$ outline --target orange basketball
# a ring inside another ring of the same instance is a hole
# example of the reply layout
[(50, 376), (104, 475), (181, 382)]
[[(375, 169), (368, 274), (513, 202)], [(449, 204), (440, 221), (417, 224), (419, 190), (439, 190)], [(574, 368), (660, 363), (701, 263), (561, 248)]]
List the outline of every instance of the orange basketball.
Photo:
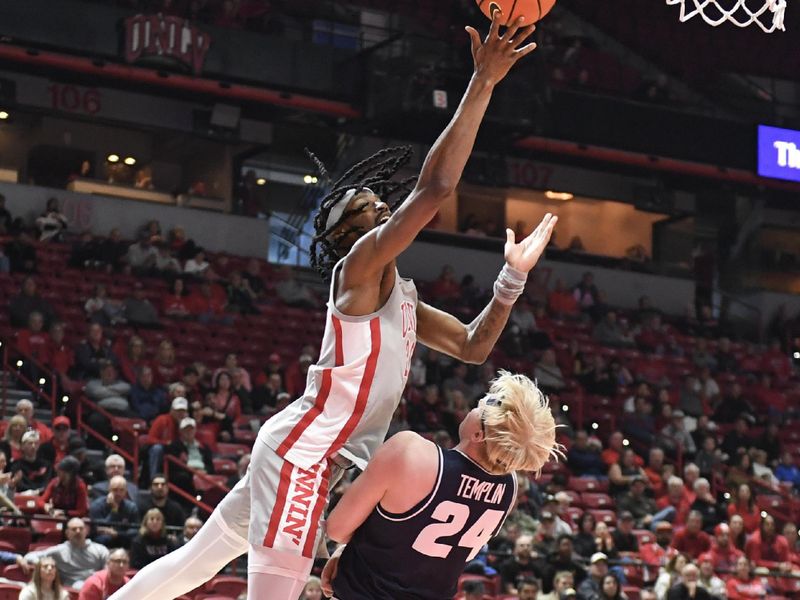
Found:
[(480, 9), (485, 15), (491, 19), (493, 12), (498, 9), (502, 11), (501, 25), (506, 25), (510, 23), (515, 19), (521, 16), (525, 17), (524, 25), (528, 25), (536, 22), (548, 14), (555, 4), (557, 0), (476, 0)]

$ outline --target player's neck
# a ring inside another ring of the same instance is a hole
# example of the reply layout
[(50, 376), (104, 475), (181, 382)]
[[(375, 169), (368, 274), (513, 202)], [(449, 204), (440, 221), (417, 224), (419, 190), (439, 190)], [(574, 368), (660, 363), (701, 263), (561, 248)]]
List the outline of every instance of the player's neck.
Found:
[(470, 440), (464, 441), (462, 440), (453, 448), (468, 457), (486, 471), (491, 473), (490, 466), (486, 456), (485, 450), (483, 444), (477, 445), (468, 441)]

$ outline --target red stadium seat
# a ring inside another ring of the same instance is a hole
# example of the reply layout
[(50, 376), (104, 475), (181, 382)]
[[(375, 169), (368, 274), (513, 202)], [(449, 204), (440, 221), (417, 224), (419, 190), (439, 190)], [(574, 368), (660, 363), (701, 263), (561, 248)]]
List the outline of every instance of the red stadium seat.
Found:
[(238, 458), (245, 454), (250, 452), (251, 448), (250, 446), (242, 444), (226, 443), (217, 443), (217, 454), (223, 457), (229, 457), (238, 460)]
[(568, 481), (567, 487), (571, 490), (582, 493), (589, 492), (599, 493), (600, 492), (606, 493), (609, 488), (608, 480), (598, 480), (589, 478), (575, 477), (571, 477)]
[(237, 472), (237, 466), (236, 462), (229, 459), (221, 458), (214, 458), (213, 463), (215, 472), (220, 475), (231, 475)]
[(614, 510), (591, 509), (587, 511), (592, 514), (595, 518), (597, 522), (603, 521), (609, 526), (614, 526), (616, 523), (616, 514)]
[(30, 579), (30, 577), (24, 573), (20, 566), (16, 564), (12, 564), (5, 567), (3, 571), (3, 576), (7, 579), (14, 581), (19, 581), (27, 583)]
[(0, 527), (0, 540), (12, 544), (15, 548), (17, 553), (22, 554), (27, 553), (32, 540), (31, 530), (27, 528), (17, 527)]
[(647, 544), (653, 543), (655, 541), (655, 537), (654, 533), (648, 530), (634, 530), (634, 534), (636, 535), (638, 542), (640, 548)]
[(20, 593), (21, 587), (16, 586), (12, 584), (0, 584), (0, 600), (18, 600)]
[(582, 505), (590, 509), (606, 509), (614, 506), (614, 501), (608, 494), (602, 493), (585, 492), (581, 494)]

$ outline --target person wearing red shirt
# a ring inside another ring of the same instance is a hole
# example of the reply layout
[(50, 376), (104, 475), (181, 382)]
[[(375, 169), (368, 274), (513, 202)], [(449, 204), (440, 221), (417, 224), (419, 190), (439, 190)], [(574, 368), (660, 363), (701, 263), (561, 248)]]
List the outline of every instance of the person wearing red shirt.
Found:
[(207, 280), (204, 280), (200, 285), (199, 289), (188, 296), (188, 306), (190, 313), (203, 322), (207, 322), (223, 315), (227, 301), (227, 295), (223, 289)]
[(144, 341), (141, 337), (134, 335), (129, 340), (125, 352), (119, 352), (120, 359), (119, 361), (121, 374), (126, 381), (131, 384), (136, 383), (140, 369), (147, 363), (145, 355), (145, 345)]
[(284, 383), (286, 391), (291, 397), (296, 398), (301, 394), (305, 387), (308, 369), (313, 362), (313, 357), (309, 354), (302, 354), (299, 358), (297, 363), (290, 365), (286, 372)]
[(675, 535), (673, 543), (673, 547), (677, 550), (690, 556), (695, 559), (701, 554), (711, 549), (711, 537), (702, 530), (702, 516), (700, 512), (692, 510), (688, 515), (686, 527)]
[(562, 279), (556, 279), (554, 290), (548, 296), (547, 300), (550, 311), (555, 314), (564, 316), (577, 315), (580, 311), (576, 300), (571, 291), (567, 289)]
[(671, 506), (676, 510), (675, 516), (672, 520), (673, 524), (678, 525), (683, 525), (690, 510), (690, 505), (682, 479), (676, 476), (671, 476), (667, 483), (667, 494), (663, 496), (656, 501), (656, 505), (659, 511)]
[(649, 582), (654, 581), (657, 577), (659, 572), (659, 568), (664, 567), (671, 558), (677, 554), (677, 550), (672, 547), (673, 533), (673, 529), (672, 524), (668, 521), (658, 521), (655, 526), (655, 532), (656, 540), (653, 542), (640, 547), (640, 557), (645, 565), (645, 581)]
[(163, 298), (161, 304), (162, 313), (166, 316), (170, 317), (183, 318), (190, 316), (190, 300), (186, 290), (185, 282), (180, 278), (176, 278), (173, 283), (172, 289)]
[[(53, 432), (47, 425), (35, 419), (34, 407), (31, 401), (26, 399), (20, 399), (16, 405), (16, 414), (24, 417), (27, 423), (27, 429), (33, 429), (38, 433), (40, 442), (43, 443), (50, 441), (53, 437)], [(0, 435), (3, 435), (8, 425), (8, 421), (2, 421), (0, 424)]]
[(79, 475), (80, 465), (79, 461), (72, 456), (67, 456), (59, 462), (56, 468), (57, 476), (50, 481), (40, 499), (45, 511), (52, 516), (86, 517), (88, 511), (88, 493), (86, 485)]
[(65, 325), (61, 322), (56, 322), (51, 326), (49, 334), (50, 346), (48, 350), (50, 358), (50, 366), (59, 374), (65, 376), (75, 364), (75, 354), (73, 349), (65, 343)]
[(760, 511), (756, 505), (751, 489), (748, 485), (744, 483), (738, 486), (735, 499), (728, 505), (727, 512), (729, 517), (736, 515), (740, 515), (744, 522), (745, 531), (749, 534), (757, 530), (761, 522), (761, 518)]
[(187, 399), (183, 397), (177, 397), (172, 400), (170, 412), (159, 416), (154, 419), (147, 436), (152, 445), (148, 451), (148, 462), (150, 469), (150, 478), (162, 472), (165, 447), (178, 439), (179, 425), (182, 419), (187, 418), (189, 405)]
[(740, 556), (736, 563), (736, 570), (735, 575), (728, 580), (726, 586), (728, 600), (741, 600), (760, 599), (769, 594), (767, 588), (760, 578), (752, 577), (750, 571), (750, 561), (744, 556)]
[(459, 302), (461, 295), (461, 288), (455, 277), (453, 266), (445, 265), (442, 270), (439, 277), (431, 283), (429, 291), (432, 297), (444, 302)]
[(126, 550), (120, 548), (110, 551), (106, 564), (106, 568), (93, 574), (85, 580), (80, 590), (78, 600), (105, 600), (127, 583), (131, 579), (126, 574), (129, 567), (129, 556)]
[(174, 346), (171, 341), (165, 339), (160, 342), (158, 348), (155, 358), (152, 364), (155, 385), (160, 386), (165, 386), (171, 383), (179, 380), (182, 373), (180, 366), (176, 364), (176, 355)]
[(711, 550), (709, 554), (715, 571), (719, 573), (725, 571), (732, 571), (736, 568), (736, 563), (739, 557), (744, 556), (743, 552), (735, 547), (730, 539), (730, 527), (725, 523), (718, 524), (714, 531), (715, 537)]
[(77, 434), (71, 432), (71, 422), (69, 418), (63, 415), (56, 417), (53, 421), (53, 434), (52, 439), (48, 442), (44, 443), (40, 446), (39, 453), (42, 457), (53, 464), (57, 464), (69, 454), (69, 443)]
[(44, 323), (44, 316), (39, 312), (34, 311), (29, 316), (27, 329), (21, 330), (16, 333), (16, 340), (18, 348), (25, 354), (46, 365), (50, 364), (50, 350), (49, 337), (47, 333), (43, 331)]
[(774, 517), (767, 515), (762, 519), (760, 527), (747, 541), (745, 545), (745, 555), (758, 566), (773, 568), (789, 562), (790, 558), (790, 551), (788, 542), (785, 537), (777, 532)]

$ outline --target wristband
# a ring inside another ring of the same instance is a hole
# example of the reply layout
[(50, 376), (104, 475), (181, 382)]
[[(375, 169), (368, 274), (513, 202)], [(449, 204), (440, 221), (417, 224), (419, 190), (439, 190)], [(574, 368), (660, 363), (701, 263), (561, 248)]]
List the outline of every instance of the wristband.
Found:
[(503, 305), (513, 305), (519, 296), (523, 293), (527, 279), (527, 273), (518, 270), (505, 263), (498, 276), (494, 284), (494, 298)]

